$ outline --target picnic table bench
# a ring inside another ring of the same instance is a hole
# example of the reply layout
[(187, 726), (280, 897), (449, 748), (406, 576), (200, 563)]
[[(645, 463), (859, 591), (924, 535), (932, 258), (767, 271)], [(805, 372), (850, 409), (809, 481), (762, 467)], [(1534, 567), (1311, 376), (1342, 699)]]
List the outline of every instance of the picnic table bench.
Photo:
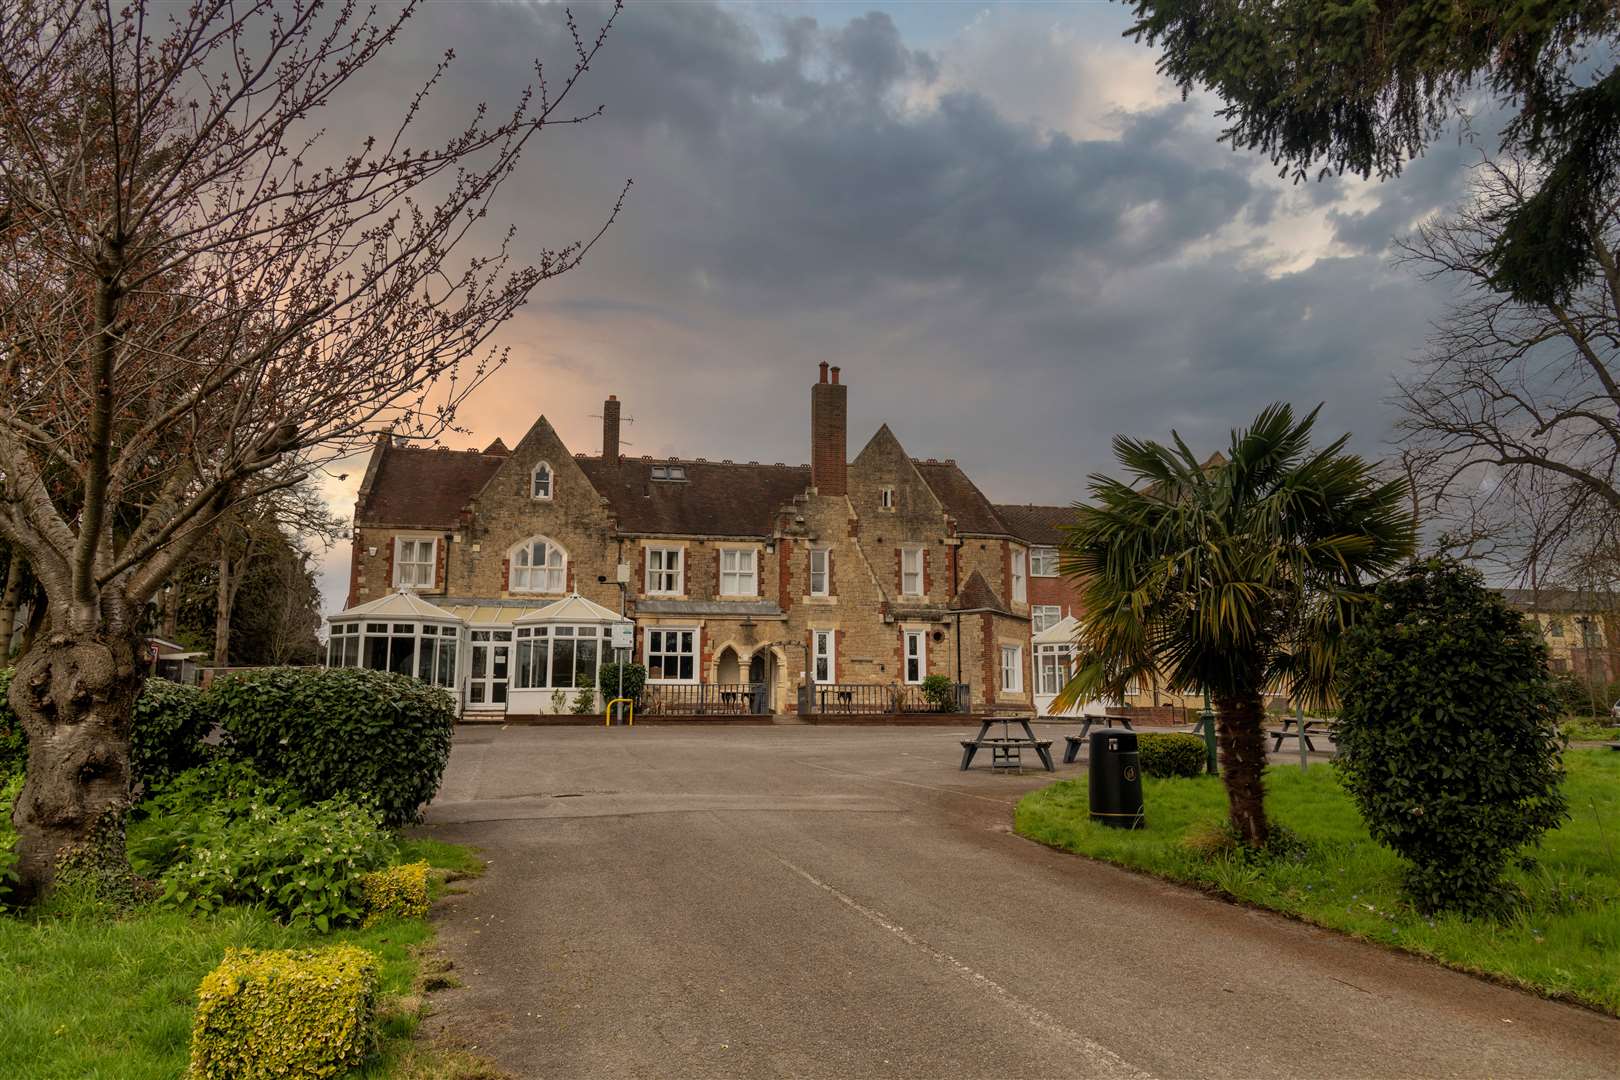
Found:
[(1128, 717), (1107, 715), (1099, 716), (1088, 714), (1083, 717), (1082, 729), (1079, 735), (1065, 735), (1066, 748), (1063, 760), (1065, 764), (1073, 764), (1077, 759), (1081, 749), (1086, 743), (1087, 735), (1096, 722), (1103, 722), (1106, 728), (1111, 729), (1117, 720), (1126, 730), (1135, 731)]
[[(961, 771), (967, 771), (979, 749), (989, 747), (992, 751), (992, 768), (1009, 767), (1020, 763), (1020, 750), (1031, 749), (1036, 752), (1047, 772), (1054, 772), (1055, 768), (1051, 753), (1052, 740), (1037, 739), (1031, 729), (1029, 716), (1021, 716), (982, 717), (980, 730), (974, 739), (961, 741), (963, 752)], [(999, 722), (1003, 725), (1003, 734), (998, 737), (989, 736), (990, 727)], [(1024, 732), (1022, 737), (1011, 735), (1010, 724), (1017, 722)]]
[(1279, 752), (1284, 739), (1302, 738), (1308, 751), (1315, 752), (1315, 748), (1311, 735), (1325, 736), (1331, 739), (1335, 737), (1336, 721), (1306, 718), (1303, 723), (1303, 730), (1300, 730), (1298, 722), (1295, 718), (1284, 717), (1282, 728), (1269, 730), (1268, 734), (1273, 740), (1272, 752)]

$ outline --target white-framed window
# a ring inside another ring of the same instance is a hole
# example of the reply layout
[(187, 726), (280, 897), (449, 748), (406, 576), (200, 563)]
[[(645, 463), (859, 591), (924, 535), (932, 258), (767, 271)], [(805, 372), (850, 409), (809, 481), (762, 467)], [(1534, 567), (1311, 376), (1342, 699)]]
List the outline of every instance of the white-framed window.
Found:
[(1072, 649), (1067, 645), (1038, 645), (1036, 652), (1036, 692), (1043, 695), (1055, 695), (1060, 692), (1070, 676)]
[(543, 461), (536, 464), (531, 475), (531, 498), (550, 501), (553, 496), (553, 471), (549, 463)]
[(904, 681), (909, 684), (920, 684), (926, 676), (926, 631), (916, 630), (907, 630), (904, 635)]
[(567, 553), (562, 547), (545, 537), (536, 537), (524, 542), (510, 553), (510, 592), (561, 593), (566, 592)]
[(812, 682), (823, 684), (836, 683), (836, 639), (834, 630), (813, 630)]
[(683, 548), (648, 548), (646, 555), (646, 591), (650, 594), (680, 594), (684, 592)]
[(1058, 575), (1058, 553), (1057, 548), (1048, 546), (1038, 546), (1030, 548), (1030, 571), (1032, 576), (1043, 577), (1054, 577)]
[(1012, 599), (1014, 603), (1022, 603), (1027, 602), (1026, 554), (1024, 548), (1016, 547), (1012, 549), (1011, 561), (1012, 579)]
[(433, 538), (421, 539), (397, 538), (395, 543), (394, 571), (393, 576), (395, 586), (416, 589), (433, 587), (435, 582), (437, 540)]
[(652, 682), (696, 683), (697, 630), (689, 628), (647, 628), (645, 642), (645, 652), (648, 680)]
[(725, 548), (720, 550), (720, 594), (724, 596), (756, 596), (758, 592), (757, 549)]
[(678, 464), (658, 464), (651, 467), (651, 479), (665, 481), (683, 481), (687, 479), (685, 466)]
[(1005, 692), (1022, 692), (1022, 677), (1021, 646), (1001, 646), (1001, 689)]
[(907, 547), (901, 549), (901, 594), (907, 596), (923, 596), (923, 549), (919, 547)]
[(830, 548), (811, 548), (809, 552), (809, 591), (811, 596), (823, 597), (830, 595)]
[(1062, 620), (1062, 609), (1060, 605), (1034, 605), (1031, 610), (1032, 631), (1037, 634), (1049, 628)]
[(895, 500), (895, 488), (886, 486), (880, 490), (880, 505), (882, 509), (891, 510), (894, 508)]

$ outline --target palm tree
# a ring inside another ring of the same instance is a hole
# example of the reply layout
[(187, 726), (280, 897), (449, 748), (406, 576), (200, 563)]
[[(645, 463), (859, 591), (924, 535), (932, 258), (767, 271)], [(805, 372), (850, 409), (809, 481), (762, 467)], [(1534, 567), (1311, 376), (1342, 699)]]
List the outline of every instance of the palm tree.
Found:
[(1274, 404), (1262, 411), (1247, 431), (1233, 431), (1229, 452), (1201, 462), (1174, 432), (1174, 448), (1116, 436), (1113, 450), (1129, 481), (1092, 475), (1090, 505), (1080, 505), (1060, 557), (1060, 571), (1076, 583), (1082, 602), (1076, 671), (1056, 705), (1062, 709), (1097, 696), (1120, 696), (1133, 680), (1155, 681), (1178, 693), (1210, 692), (1217, 705), (1219, 741), (1232, 821), (1246, 845), (1262, 847), (1268, 839), (1261, 778), (1265, 762), (1264, 692), (1284, 688), (1309, 706), (1328, 702), (1339, 641), (1370, 598), (1369, 583), (1410, 558), (1416, 534), (1404, 480), (1380, 481), (1371, 463), (1343, 451), (1348, 435), (1314, 452), (1309, 439), (1320, 407), (1298, 422), (1290, 405)]

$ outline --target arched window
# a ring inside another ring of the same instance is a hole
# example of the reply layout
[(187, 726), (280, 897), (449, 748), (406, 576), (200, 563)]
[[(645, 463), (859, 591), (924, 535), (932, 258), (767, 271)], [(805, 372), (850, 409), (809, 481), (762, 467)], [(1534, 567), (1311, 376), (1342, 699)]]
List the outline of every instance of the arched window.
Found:
[(531, 494), (534, 499), (551, 500), (553, 492), (553, 473), (550, 464), (542, 461), (535, 466), (532, 473)]
[(520, 544), (510, 553), (510, 590), (514, 592), (547, 593), (562, 593), (566, 591), (567, 552), (547, 537), (535, 537)]

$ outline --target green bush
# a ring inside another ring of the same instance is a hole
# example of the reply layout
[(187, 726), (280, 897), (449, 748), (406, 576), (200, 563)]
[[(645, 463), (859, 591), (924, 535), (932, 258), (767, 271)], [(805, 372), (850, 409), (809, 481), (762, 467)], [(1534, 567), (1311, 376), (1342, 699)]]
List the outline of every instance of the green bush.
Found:
[(438, 789), (450, 751), (455, 712), (451, 695), (407, 676), (355, 668), (331, 669), (265, 668), (231, 675), (216, 682), (209, 692), (216, 717), (227, 733), (229, 744), (267, 776), (284, 778), (308, 800), (323, 800), (345, 792), (375, 801), (391, 827), (413, 822)]
[(0, 907), (10, 903), (12, 894), (19, 879), (15, 869), (17, 859), (16, 850), (17, 835), (12, 820), (12, 812), (24, 779), (20, 772), (6, 778), (0, 778)]
[(1142, 772), (1147, 776), (1163, 778), (1200, 776), (1206, 769), (1206, 745), (1200, 737), (1186, 733), (1145, 733), (1138, 736), (1138, 748)]
[(207, 748), (204, 740), (213, 726), (213, 719), (203, 692), (197, 688), (158, 678), (148, 678), (135, 705), (131, 733), (130, 760), (132, 780), (146, 791), (203, 762)]
[(1501, 898), (1500, 874), (1514, 853), (1566, 818), (1558, 702), (1540, 633), (1485, 587), (1479, 573), (1450, 560), (1430, 559), (1381, 584), (1365, 619), (1349, 633), (1339, 674), (1343, 706), (1337, 729), (1337, 766), (1373, 837), (1410, 862), (1404, 882), (1416, 905), (1426, 911), (1450, 909), (1472, 912), (1493, 907)]
[[(360, 881), (367, 872), (386, 866), (397, 851), (393, 839), (381, 829), (381, 815), (373, 809), (342, 797), (292, 808), (252, 799), (242, 816), (203, 811), (190, 820), (186, 840), (158, 878), (158, 904), (189, 913), (207, 913), (230, 904), (261, 904), (283, 921), (296, 926), (312, 926), (324, 932), (336, 926), (358, 923), (366, 910)], [(132, 853), (132, 862), (141, 873), (150, 869)]]
[(581, 673), (576, 676), (577, 692), (573, 700), (571, 708), (572, 713), (576, 715), (587, 715), (594, 713), (596, 704), (595, 681), (589, 673)]
[(926, 676), (921, 683), (923, 696), (936, 711), (948, 713), (957, 711), (958, 703), (955, 683), (946, 675), (936, 674)]
[(429, 864), (424, 860), (411, 863), (389, 867), (362, 875), (360, 879), (360, 889), (365, 910), (364, 925), (370, 926), (384, 918), (393, 917), (412, 919), (425, 917), (429, 908), (428, 874)]
[(616, 662), (608, 662), (601, 665), (598, 675), (598, 685), (602, 690), (605, 698), (626, 697), (639, 704), (646, 680), (646, 668), (639, 663), (628, 662), (623, 665), (623, 681), (621, 694), (619, 677), (621, 665)]
[(219, 753), (205, 764), (158, 785), (131, 813), (128, 825), (127, 848), (132, 865), (143, 875), (154, 879), (215, 837), (221, 829), (247, 817), (255, 807), (268, 804), (291, 810), (303, 804), (296, 790), (284, 781), (267, 779), (248, 763)]
[(24, 772), (27, 754), (26, 737), (19, 719), (11, 709), (8, 696), (14, 670), (10, 668), (0, 669), (0, 780)]
[(199, 1080), (269, 1080), (273, 1078), (324, 1078), (350, 1072), (374, 1052), (378, 1042), (376, 1011), (380, 973), (376, 959), (368, 951), (348, 944), (322, 949), (277, 951), (229, 950), (220, 966), (206, 976), (200, 984), (191, 1045), (190, 1075)]
[[(132, 783), (146, 789), (200, 763), (207, 749), (203, 741), (213, 722), (201, 690), (164, 679), (148, 678), (136, 702), (131, 727), (130, 764)], [(0, 778), (23, 771), (26, 764), (26, 737), (20, 722), (11, 709), (7, 696), (14, 669), (0, 669)]]

